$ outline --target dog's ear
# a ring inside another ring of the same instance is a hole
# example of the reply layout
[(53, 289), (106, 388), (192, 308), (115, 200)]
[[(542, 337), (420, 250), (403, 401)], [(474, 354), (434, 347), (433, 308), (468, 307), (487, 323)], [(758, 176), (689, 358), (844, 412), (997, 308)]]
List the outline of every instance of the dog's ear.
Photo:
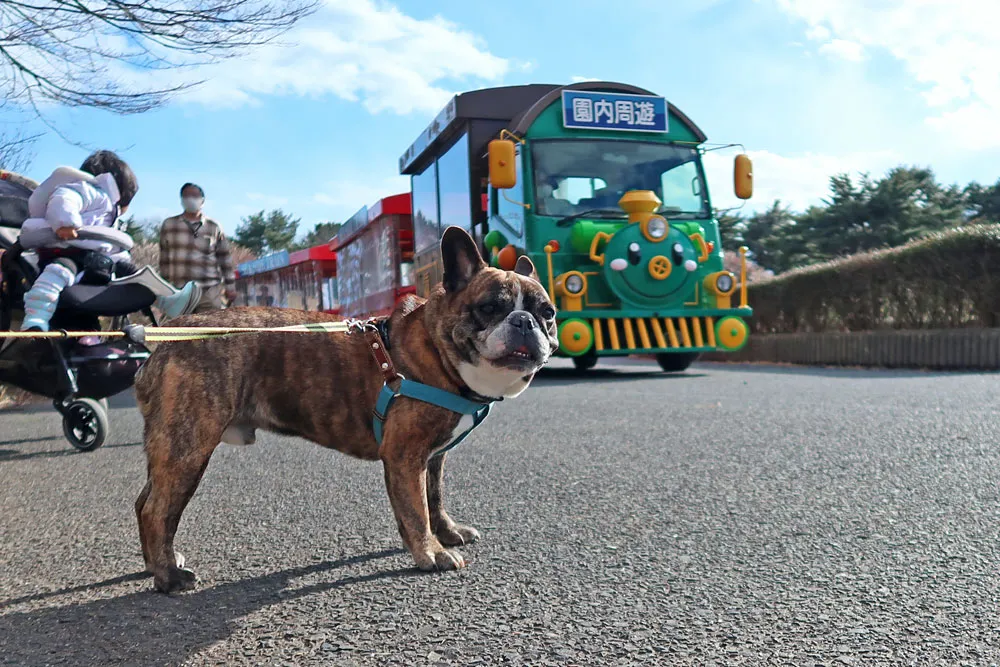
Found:
[(444, 231), (441, 242), (441, 252), (443, 268), (443, 285), (447, 292), (458, 292), (465, 288), (476, 274), (487, 266), (474, 240), (463, 228), (451, 226)]
[(527, 256), (523, 255), (518, 258), (514, 269), (515, 273), (532, 279), (540, 283), (540, 279), (533, 263)]

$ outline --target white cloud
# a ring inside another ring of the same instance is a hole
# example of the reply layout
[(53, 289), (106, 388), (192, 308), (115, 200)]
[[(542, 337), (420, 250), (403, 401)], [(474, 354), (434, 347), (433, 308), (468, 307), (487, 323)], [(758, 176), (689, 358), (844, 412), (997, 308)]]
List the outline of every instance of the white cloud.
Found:
[(808, 38), (818, 41), (824, 41), (830, 39), (830, 31), (822, 25), (815, 25), (810, 27), (806, 34)]
[(258, 49), (245, 57), (187, 70), (151, 73), (121, 72), (135, 83), (158, 85), (203, 79), (207, 82), (183, 95), (180, 100), (214, 107), (233, 108), (256, 103), (266, 95), (313, 97), (332, 95), (348, 101), (361, 103), (372, 113), (387, 111), (403, 114), (415, 111), (436, 114), (454, 92), (446, 86), (452, 82), (462, 89), (470, 88), (470, 82), (498, 81), (514, 67), (531, 67), (493, 55), (479, 37), (440, 17), (417, 19), (405, 14), (393, 5), (373, 0), (324, 0), (321, 9), (275, 43)]
[[(879, 176), (898, 162), (897, 156), (888, 151), (858, 153), (840, 156), (809, 154), (785, 156), (766, 151), (749, 151), (748, 155), (753, 162), (754, 195), (745, 205), (745, 211), (758, 211), (768, 208), (777, 198), (794, 211), (803, 211), (811, 205), (820, 204), (822, 199), (828, 195), (830, 177), (840, 173), (856, 175), (867, 172), (873, 177)], [(733, 164), (734, 152), (721, 150), (705, 154), (705, 165), (713, 206), (717, 208), (738, 207), (742, 202), (733, 195)]]
[(579, 76), (571, 76), (571, 83), (577, 83), (591, 81), (598, 81), (599, 79), (587, 77)]
[(864, 48), (860, 43), (839, 39), (833, 39), (819, 47), (819, 51), (828, 55), (853, 62), (862, 62), (865, 57)]
[(996, 26), (1000, 24), (1000, 3), (990, 0), (883, 0), (876, 3), (869, 0), (776, 0), (779, 7), (808, 24), (807, 37), (823, 43), (822, 49), (847, 57), (879, 49), (898, 60), (921, 87), (927, 104), (934, 110), (927, 120), (928, 124), (970, 149), (1000, 147), (1000, 124), (994, 122), (1000, 115), (1000, 42), (996, 37)]

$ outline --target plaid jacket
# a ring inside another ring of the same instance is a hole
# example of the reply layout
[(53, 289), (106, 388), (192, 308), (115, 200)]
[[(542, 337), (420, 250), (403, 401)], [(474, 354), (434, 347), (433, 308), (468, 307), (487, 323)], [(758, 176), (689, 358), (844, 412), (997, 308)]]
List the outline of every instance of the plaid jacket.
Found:
[(224, 283), (227, 289), (235, 289), (235, 274), (233, 268), (229, 242), (219, 225), (209, 218), (202, 216), (201, 222), (189, 223), (180, 215), (165, 219), (161, 227), (160, 236), (159, 272), (164, 278), (179, 289), (190, 280), (204, 288), (211, 287)]

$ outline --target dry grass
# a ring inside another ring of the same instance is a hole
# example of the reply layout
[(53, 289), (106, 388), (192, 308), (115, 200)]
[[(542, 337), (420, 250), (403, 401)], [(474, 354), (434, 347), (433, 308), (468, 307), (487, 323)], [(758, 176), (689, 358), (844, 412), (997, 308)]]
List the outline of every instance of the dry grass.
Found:
[[(145, 265), (149, 265), (158, 270), (159, 264), (159, 248), (158, 244), (152, 243), (137, 244), (131, 251), (133, 262), (140, 268)], [(232, 260), (234, 267), (241, 263), (255, 259), (256, 255), (251, 251), (232, 242), (230, 244), (231, 248)]]
[(0, 384), (0, 410), (20, 406), (40, 399), (28, 393), (9, 386)]
[(159, 264), (159, 248), (158, 244), (150, 243), (144, 243), (135, 245), (131, 252), (133, 262), (140, 268), (146, 265), (149, 265), (158, 270)]

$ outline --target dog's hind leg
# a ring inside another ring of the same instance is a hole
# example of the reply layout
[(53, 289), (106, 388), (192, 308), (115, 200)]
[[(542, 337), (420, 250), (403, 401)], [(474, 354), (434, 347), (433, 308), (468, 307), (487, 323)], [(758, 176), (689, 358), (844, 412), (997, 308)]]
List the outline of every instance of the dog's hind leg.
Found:
[[(183, 557), (174, 551), (173, 540), (182, 514), (200, 482), (221, 434), (217, 432), (213, 437), (188, 440), (193, 445), (174, 456), (178, 442), (184, 442), (182, 432), (176, 432), (169, 436), (162, 434), (147, 441), (147, 449), (150, 454), (149, 479), (143, 493), (146, 497), (141, 507), (137, 506), (144, 556), (147, 560), (147, 567), (154, 575), (154, 587), (164, 594), (194, 588), (196, 577), (192, 571), (183, 568)], [(154, 453), (166, 453), (166, 456), (154, 456)]]
[[(146, 573), (153, 574), (153, 566), (152, 561), (147, 544), (142, 517), (142, 512), (152, 487), (152, 480), (148, 479), (135, 504), (135, 508), (137, 519)], [(178, 568), (183, 568), (185, 561), (184, 556), (179, 552), (175, 552), (175, 563)]]
[(443, 465), (446, 455), (442, 454), (431, 459), (428, 465), (427, 476), (427, 493), (431, 530), (444, 546), (459, 546), (473, 543), (480, 538), (480, 534), (475, 528), (458, 524), (448, 515), (444, 508), (443, 497)]
[(147, 544), (142, 518), (142, 513), (145, 503), (148, 498), (152, 485), (151, 479), (147, 479), (147, 481), (139, 495), (135, 503), (135, 507), (144, 562), (147, 573), (152, 574), (152, 564)]

